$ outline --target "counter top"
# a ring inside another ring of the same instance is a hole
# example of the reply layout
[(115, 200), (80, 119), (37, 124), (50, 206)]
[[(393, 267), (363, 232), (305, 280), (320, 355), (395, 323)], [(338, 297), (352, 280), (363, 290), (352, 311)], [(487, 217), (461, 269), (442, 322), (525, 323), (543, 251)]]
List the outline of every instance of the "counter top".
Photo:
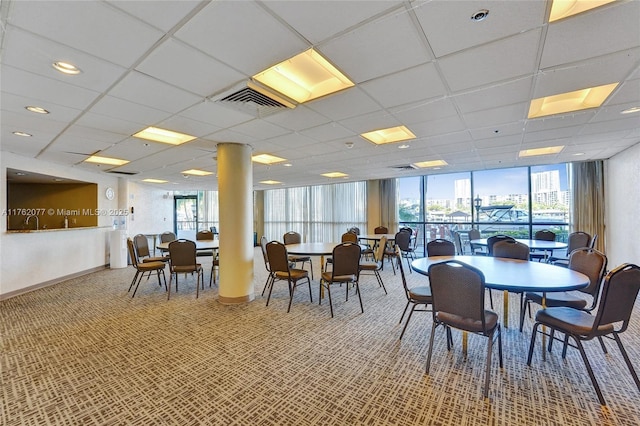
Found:
[(16, 233), (14, 234), (23, 233), (42, 233), (60, 231), (84, 230), (90, 229), (111, 228), (113, 227), (109, 226), (90, 226), (88, 227), (80, 227), (58, 228), (52, 228), (42, 229), (34, 230), (36, 229), (13, 230), (6, 230), (6, 233)]

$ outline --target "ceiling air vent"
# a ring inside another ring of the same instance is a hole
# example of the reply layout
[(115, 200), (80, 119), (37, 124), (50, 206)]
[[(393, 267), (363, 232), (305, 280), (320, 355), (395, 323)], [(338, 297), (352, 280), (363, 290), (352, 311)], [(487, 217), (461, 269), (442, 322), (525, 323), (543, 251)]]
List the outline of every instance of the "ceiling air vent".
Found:
[(222, 96), (215, 102), (233, 107), (257, 117), (263, 117), (284, 110), (295, 107), (295, 104), (279, 95), (253, 82), (249, 81), (240, 88)]
[(398, 170), (415, 170), (419, 168), (412, 164), (404, 164), (406, 165), (401, 165), (391, 166), (389, 167)]
[(126, 175), (130, 176), (138, 174), (140, 172), (135, 172), (119, 171), (109, 170), (111, 171), (107, 171), (107, 173), (118, 174), (122, 175)]

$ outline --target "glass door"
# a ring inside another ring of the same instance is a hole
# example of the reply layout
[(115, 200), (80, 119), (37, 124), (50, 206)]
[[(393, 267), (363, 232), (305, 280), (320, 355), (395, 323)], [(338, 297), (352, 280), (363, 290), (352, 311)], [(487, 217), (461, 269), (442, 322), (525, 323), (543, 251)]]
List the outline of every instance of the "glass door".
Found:
[(174, 215), (175, 231), (177, 238), (183, 238), (195, 241), (198, 223), (198, 212), (197, 205), (198, 199), (197, 195), (174, 195)]

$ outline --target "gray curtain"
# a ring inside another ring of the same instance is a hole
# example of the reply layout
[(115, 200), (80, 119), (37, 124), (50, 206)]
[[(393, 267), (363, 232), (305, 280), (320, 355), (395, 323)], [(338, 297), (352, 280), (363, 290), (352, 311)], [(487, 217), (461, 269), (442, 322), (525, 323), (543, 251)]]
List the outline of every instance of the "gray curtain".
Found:
[(592, 236), (597, 235), (598, 237), (596, 241), (595, 248), (605, 253), (605, 210), (604, 187), (604, 164), (602, 160), (590, 162), (571, 163), (571, 170), (572, 218), (572, 230), (587, 232)]
[(398, 229), (398, 219), (397, 196), (397, 179), (393, 178), (394, 179), (384, 179), (379, 181), (381, 210), (381, 225), (387, 227), (390, 232), (395, 232), (394, 230)]

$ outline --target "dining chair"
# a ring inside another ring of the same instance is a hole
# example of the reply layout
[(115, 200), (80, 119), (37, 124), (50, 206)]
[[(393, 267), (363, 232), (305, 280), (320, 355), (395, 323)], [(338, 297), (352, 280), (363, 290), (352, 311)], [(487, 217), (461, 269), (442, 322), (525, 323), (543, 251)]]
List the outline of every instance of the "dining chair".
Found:
[(567, 242), (567, 248), (565, 256), (551, 256), (548, 260), (549, 263), (552, 263), (557, 266), (561, 266), (568, 267), (570, 253), (576, 249), (585, 247), (589, 247), (590, 243), (592, 239), (589, 233), (580, 231), (576, 231), (569, 234)]
[[(310, 256), (302, 255), (289, 255), (289, 261), (295, 263), (302, 263), (302, 270), (306, 262), (308, 262), (310, 266), (311, 276), (313, 280), (313, 266), (312, 261)], [(289, 231), (283, 235), (283, 241), (285, 245), (290, 244), (298, 244), (302, 242), (301, 234), (293, 231)]]
[(262, 291), (262, 296), (264, 296), (265, 291), (267, 288), (271, 279), (272, 279), (274, 274), (270, 267), (268, 259), (268, 255), (266, 247), (268, 243), (267, 237), (263, 235), (260, 240), (260, 244), (264, 262), (266, 271), (268, 272), (268, 276)]
[(291, 268), (288, 253), (285, 245), (277, 241), (273, 241), (266, 244), (267, 257), (269, 261), (269, 268), (271, 272), (267, 285), (269, 289), (266, 305), (268, 307), (273, 287), (276, 280), (286, 281), (288, 285), (289, 295), (289, 302), (287, 312), (290, 312), (292, 301), (294, 296), (295, 288), (299, 285), (298, 281), (306, 279), (309, 289), (309, 294), (311, 302), (313, 302), (312, 297), (311, 283), (309, 277), (308, 270)]
[[(322, 295), (322, 288), (327, 290), (330, 307), (331, 316), (333, 319), (333, 307), (331, 295), (331, 286), (334, 284), (345, 284), (346, 300), (348, 302), (349, 288), (349, 283), (354, 285), (360, 302), (361, 312), (364, 312), (359, 286), (359, 278), (361, 251), (360, 245), (348, 242), (337, 245), (332, 251), (333, 267), (331, 271), (324, 271), (320, 280), (320, 291)], [(322, 296), (320, 296), (319, 305), (322, 301)]]
[[(544, 326), (564, 334), (562, 358), (566, 357), (567, 346), (571, 346), (578, 349), (599, 401), (602, 406), (607, 406), (582, 343), (596, 338), (608, 338), (615, 341), (629, 370), (638, 390), (640, 390), (640, 381), (620, 338), (621, 334), (627, 330), (629, 322), (640, 287), (640, 267), (632, 264), (623, 264), (613, 270), (605, 277), (599, 304), (597, 311), (593, 314), (569, 307), (551, 307), (537, 311), (526, 364), (530, 367), (539, 326)], [(608, 362), (609, 368), (614, 369), (613, 362)], [(568, 343), (571, 338), (576, 345)], [(561, 390), (566, 393), (566, 388)], [(616, 371), (610, 373), (616, 375)]]
[(383, 288), (385, 294), (388, 294), (380, 273), (383, 265), (385, 248), (387, 243), (387, 236), (382, 236), (375, 251), (374, 252), (372, 260), (361, 260), (359, 265), (360, 269), (360, 273), (365, 272), (373, 272), (379, 284), (379, 286)]
[(509, 240), (515, 240), (513, 237), (505, 235), (498, 234), (487, 238), (487, 255), (492, 256), (493, 254), (493, 247), (498, 241)]
[(503, 368), (501, 329), (498, 314), (485, 308), (485, 282), (483, 273), (476, 268), (455, 260), (432, 264), (429, 268), (429, 277), (432, 295), (433, 317), (433, 326), (431, 330), (426, 367), (426, 374), (430, 371), (435, 330), (442, 325), (446, 332), (448, 351), (452, 348), (451, 328), (483, 336), (488, 338), (483, 396), (487, 399), (490, 378), (492, 350), (495, 338), (498, 343), (499, 365)]
[[(525, 244), (512, 239), (505, 239), (496, 242), (493, 246), (493, 257), (513, 259), (527, 261), (529, 260), (530, 252), (530, 248)], [(503, 302), (505, 319), (505, 327), (507, 326), (508, 310), (509, 303), (508, 291), (503, 291), (504, 298)], [(524, 292), (520, 291), (510, 291), (513, 293), (519, 294), (520, 300), (519, 304), (521, 312), (520, 315), (522, 318)], [(490, 301), (490, 306), (493, 308), (492, 292), (489, 289)]]
[(156, 272), (158, 280), (158, 286), (162, 285), (160, 278), (161, 274), (164, 281), (165, 291), (167, 288), (166, 277), (164, 273), (165, 265), (164, 261), (154, 261), (139, 263), (133, 241), (131, 238), (127, 238), (127, 246), (130, 259), (133, 266), (136, 270), (134, 277), (129, 287), (128, 292), (130, 292), (135, 282), (136, 285), (132, 295), (132, 299), (134, 297), (141, 281), (143, 277), (147, 274), (147, 278), (149, 278), (152, 272)]
[[(341, 237), (341, 242), (347, 242), (358, 243), (358, 235), (350, 231), (346, 231), (348, 232), (343, 233)], [(330, 256), (325, 259), (325, 270), (328, 268), (329, 264), (333, 264), (333, 260)], [(361, 249), (364, 250), (364, 248), (361, 244)]]
[(395, 234), (395, 243), (400, 249), (401, 256), (398, 261), (402, 261), (402, 258), (406, 259), (408, 268), (409, 268), (411, 274), (411, 268), (410, 261), (415, 259), (414, 251), (411, 245), (411, 233), (405, 230), (403, 232), (402, 228), (398, 233)]
[(374, 229), (374, 234), (388, 234), (388, 228), (383, 226), (379, 226)]
[[(404, 268), (402, 262), (398, 262), (398, 268), (400, 272), (403, 287), (407, 301), (399, 322), (400, 325), (410, 305), (412, 306), (399, 338), (401, 340), (407, 328), (409, 322), (414, 312), (415, 311), (428, 312), (432, 311), (427, 307), (432, 304), (432, 299), (431, 288), (427, 285), (416, 286), (409, 288), (404, 272)], [(398, 252), (398, 258), (400, 258), (399, 248), (396, 246), (395, 248)], [(418, 309), (420, 305), (424, 305), (424, 309)]]
[(133, 242), (137, 256), (137, 260), (144, 262), (142, 263), (159, 261), (162, 262), (169, 262), (169, 256), (151, 256), (150, 251), (148, 245), (148, 241), (147, 237), (143, 234), (138, 234), (133, 237)]
[[(166, 231), (161, 234), (160, 235), (160, 242), (163, 243), (168, 243), (177, 239), (177, 238), (176, 234), (170, 231)], [(168, 249), (161, 249), (161, 252), (168, 252)]]
[[(471, 251), (473, 255), (485, 255), (487, 254), (486, 250), (483, 246), (476, 244), (470, 243), (470, 245)], [(474, 228), (473, 228), (469, 230), (469, 240), (477, 240), (482, 238), (481, 233), (478, 229)]]
[[(587, 312), (593, 311), (597, 304), (602, 282), (606, 271), (608, 260), (604, 254), (596, 250), (583, 247), (572, 252), (569, 258), (568, 268), (575, 271), (585, 274), (589, 279), (589, 283), (587, 287), (579, 290), (564, 292), (557, 292), (547, 293), (544, 301), (545, 307), (569, 307)], [(525, 311), (528, 310), (531, 318), (531, 312), (530, 303), (535, 303), (542, 306), (544, 294), (539, 292), (526, 292), (522, 304), (520, 322), (520, 331), (522, 331), (524, 320)], [(591, 305), (585, 298), (585, 296), (590, 296), (591, 300)]]
[[(213, 241), (214, 239), (214, 234), (209, 230), (201, 230), (196, 233), (196, 241)], [(197, 256), (206, 256), (211, 257), (215, 255), (214, 250), (198, 250), (197, 252)]]
[(435, 239), (428, 242), (426, 248), (428, 257), (433, 256), (456, 256), (456, 247), (454, 243), (448, 240), (442, 239)]
[(455, 249), (455, 254), (458, 255), (464, 255), (464, 248), (463, 246), (461, 237), (459, 232), (455, 231), (451, 231), (451, 235), (454, 243)]
[[(535, 232), (533, 240), (548, 241), (556, 241), (556, 235), (554, 232), (547, 229), (543, 229)], [(553, 250), (551, 250), (550, 255), (548, 250), (533, 250), (530, 254), (530, 260), (547, 261), (548, 258), (553, 255)]]
[(196, 288), (196, 298), (199, 298), (199, 289), (201, 285), (204, 290), (204, 283), (202, 265), (196, 262), (196, 243), (192, 241), (183, 239), (179, 239), (171, 242), (169, 245), (170, 267), (170, 279), (168, 289), (168, 300), (170, 297), (171, 287), (171, 283), (174, 275), (176, 282), (176, 293), (178, 290), (178, 274), (196, 273), (197, 277)]

